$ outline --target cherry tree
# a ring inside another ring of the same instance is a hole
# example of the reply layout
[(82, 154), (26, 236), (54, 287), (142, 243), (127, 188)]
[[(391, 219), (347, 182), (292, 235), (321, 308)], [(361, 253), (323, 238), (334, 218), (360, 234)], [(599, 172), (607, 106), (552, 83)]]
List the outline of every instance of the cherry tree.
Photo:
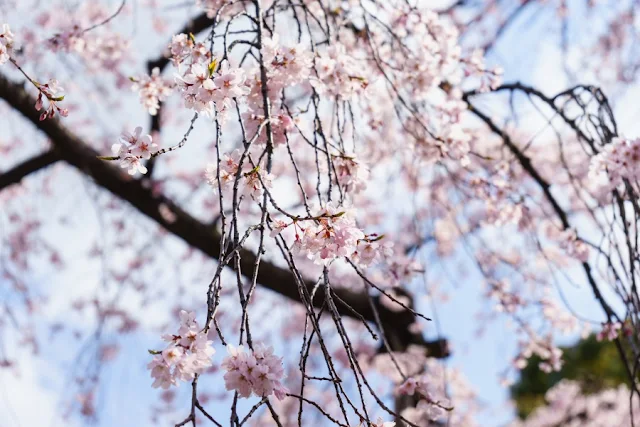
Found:
[[(0, 373), (19, 376), (24, 351), (46, 358), (59, 351), (75, 360), (70, 389), (62, 399), (64, 418), (100, 423), (109, 366), (125, 356), (131, 365), (147, 367), (145, 410), (156, 425), (204, 425), (481, 426), (482, 390), (475, 390), (461, 371), (442, 362), (452, 351), (439, 329), (438, 312), (446, 307), (449, 281), (457, 294), (470, 287), (482, 295), (478, 336), (499, 321), (507, 322), (515, 346), (499, 378), (507, 385), (535, 354), (545, 372), (559, 371), (563, 363), (557, 337), (598, 330), (599, 338), (613, 341), (629, 378), (628, 386), (587, 397), (574, 382), (562, 382), (548, 393), (548, 404), (518, 426), (596, 425), (615, 416), (615, 425), (632, 425), (637, 409), (638, 329), (638, 185), (640, 145), (632, 127), (621, 127), (615, 106), (624, 102), (622, 87), (635, 88), (637, 67), (635, 2), (543, 0), (473, 1), (196, 0), (183, 3), (111, 1), (44, 4), (9, 0), (0, 4), (0, 96), (3, 114), (0, 141), (1, 270), (4, 299), (0, 305)], [(504, 52), (516, 51), (521, 31), (552, 21), (555, 81), (544, 86), (514, 79), (522, 74)], [(584, 314), (565, 293), (577, 288), (600, 312)], [(64, 277), (64, 285), (52, 287), (56, 277)]]

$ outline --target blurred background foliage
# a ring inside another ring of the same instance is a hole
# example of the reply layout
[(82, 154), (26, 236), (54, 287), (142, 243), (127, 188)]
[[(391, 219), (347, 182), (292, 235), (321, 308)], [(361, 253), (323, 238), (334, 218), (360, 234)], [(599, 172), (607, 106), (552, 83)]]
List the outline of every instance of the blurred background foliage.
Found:
[(545, 393), (552, 387), (563, 379), (569, 379), (579, 382), (584, 394), (592, 394), (609, 388), (613, 388), (628, 381), (628, 378), (614, 342), (597, 340), (594, 333), (588, 337), (579, 341), (574, 346), (562, 347), (564, 365), (560, 371), (547, 374), (539, 368), (540, 358), (535, 356), (530, 359), (528, 364), (521, 372), (520, 378), (510, 389), (511, 395), (515, 402), (518, 416), (523, 419), (533, 412), (536, 408), (545, 404)]

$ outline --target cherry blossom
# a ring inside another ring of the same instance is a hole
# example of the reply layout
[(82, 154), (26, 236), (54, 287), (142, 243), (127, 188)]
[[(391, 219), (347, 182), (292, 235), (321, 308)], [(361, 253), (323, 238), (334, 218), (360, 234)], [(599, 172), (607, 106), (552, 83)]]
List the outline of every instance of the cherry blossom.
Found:
[(611, 341), (617, 339), (622, 328), (622, 324), (619, 322), (607, 322), (603, 324), (602, 329), (597, 335), (598, 341), (606, 340)]
[(169, 334), (162, 337), (168, 344), (166, 348), (160, 352), (153, 352), (155, 355), (152, 361), (147, 365), (154, 380), (152, 387), (167, 389), (173, 385), (177, 385), (179, 381), (189, 381), (212, 365), (211, 357), (216, 353), (212, 346), (212, 341), (208, 340), (206, 332), (200, 330), (195, 319), (195, 313), (182, 310), (180, 314), (180, 325), (176, 335)]
[(577, 237), (574, 230), (567, 230), (559, 235), (560, 243), (561, 247), (565, 249), (568, 255), (573, 257), (577, 259), (582, 262), (586, 262), (589, 257), (589, 249), (587, 245)]
[(261, 397), (266, 397), (274, 393), (277, 399), (282, 400), (288, 391), (281, 382), (284, 377), (284, 371), (282, 365), (282, 359), (273, 354), (273, 348), (259, 344), (250, 352), (246, 352), (244, 346), (235, 347), (231, 345), (226, 346), (229, 353), (220, 366), (227, 371), (224, 376), (226, 390), (236, 390), (241, 397), (247, 398), (254, 394)]
[(602, 191), (612, 190), (621, 186), (626, 180), (631, 181), (636, 181), (640, 176), (640, 171), (637, 166), (640, 162), (640, 139), (631, 139), (616, 137), (609, 144), (605, 145), (603, 150), (599, 153), (591, 158), (589, 170), (589, 177), (596, 181), (606, 181), (600, 185), (605, 188)]
[(121, 142), (112, 145), (111, 150), (114, 156), (120, 160), (120, 167), (127, 168), (130, 175), (135, 175), (138, 171), (142, 174), (147, 173), (147, 168), (142, 164), (142, 160), (148, 160), (155, 153), (154, 149), (158, 146), (152, 140), (151, 135), (142, 135), (142, 127), (136, 127), (133, 134), (127, 132), (123, 132), (120, 138)]
[(180, 65), (184, 61), (191, 57), (193, 53), (196, 49), (196, 43), (193, 38), (186, 34), (182, 33), (183, 34), (177, 34), (172, 37), (171, 43), (169, 46), (169, 50), (171, 58), (175, 65)]
[[(233, 105), (233, 100), (245, 96), (249, 91), (244, 83), (245, 79), (244, 69), (236, 68), (231, 68), (227, 60), (222, 63), (218, 71), (214, 71), (218, 62), (214, 61), (208, 64), (200, 62), (205, 56), (201, 58), (192, 58), (192, 62), (182, 76), (179, 72), (175, 78), (176, 86), (181, 93), (185, 102), (185, 106), (212, 118), (216, 111), (223, 116)], [(182, 45), (178, 44), (175, 50), (182, 54)]]
[(491, 283), (490, 286), (489, 296), (497, 300), (496, 311), (504, 311), (508, 313), (514, 313), (521, 306), (525, 304), (525, 301), (521, 298), (517, 292), (511, 291), (509, 282), (504, 280)]
[(562, 351), (558, 347), (554, 345), (550, 336), (547, 336), (543, 338), (531, 333), (528, 341), (523, 341), (520, 343), (521, 351), (517, 358), (514, 361), (514, 365), (519, 369), (523, 369), (527, 364), (527, 359), (534, 354), (540, 357), (543, 361), (539, 363), (539, 368), (543, 371), (547, 373), (560, 370), (563, 363), (562, 358)]
[(302, 253), (319, 264), (327, 264), (336, 258), (351, 256), (357, 249), (358, 242), (366, 237), (364, 232), (356, 226), (355, 219), (351, 210), (342, 211), (332, 204), (328, 204), (315, 216), (319, 219), (315, 224), (311, 223), (298, 226), (303, 233), (301, 237), (298, 233), (294, 245), (294, 250)]
[(213, 96), (213, 100), (222, 108), (227, 107), (231, 107), (231, 100), (235, 98), (240, 98), (248, 94), (249, 91), (244, 84), (246, 78), (243, 69), (239, 68), (231, 68), (228, 61), (223, 61), (220, 68), (213, 77), (213, 82), (216, 89)]
[[(240, 169), (240, 162), (242, 154), (238, 148), (230, 153), (225, 153), (221, 159), (219, 172), (220, 184), (223, 190), (228, 192), (232, 190), (237, 177), (241, 187), (241, 194), (247, 195), (256, 200), (262, 196), (265, 188), (268, 190), (272, 187), (273, 175), (266, 172), (259, 166), (252, 167), (248, 160), (244, 162), (242, 172)], [(205, 174), (205, 178), (215, 193), (218, 191), (218, 168), (216, 164), (212, 163), (206, 166)]]
[(54, 52), (62, 52), (74, 54), (81, 58), (87, 67), (93, 72), (100, 72), (104, 70), (116, 70), (127, 57), (130, 45), (127, 38), (104, 27), (94, 28), (96, 31), (89, 30), (97, 20), (107, 18), (110, 13), (104, 6), (98, 3), (85, 4), (81, 5), (71, 13), (67, 13), (62, 10), (56, 11), (50, 22), (54, 27), (56, 31), (55, 35), (47, 40), (47, 46)]
[(569, 426), (632, 425), (632, 420), (640, 414), (640, 409), (635, 401), (631, 398), (631, 408), (629, 404), (629, 390), (625, 385), (589, 394), (583, 392), (579, 384), (575, 381), (563, 380), (547, 391), (545, 398), (547, 405), (539, 407), (525, 420), (512, 423), (509, 427), (531, 427), (565, 425)]
[[(297, 132), (294, 120), (288, 114), (282, 114), (272, 115), (269, 121), (272, 134), (272, 144), (276, 147), (286, 144), (288, 138)], [(264, 116), (250, 112), (245, 112), (243, 117), (247, 134), (252, 138), (257, 134), (259, 135), (255, 140), (254, 144), (266, 145), (267, 141), (266, 130), (263, 124), (265, 121)]]
[(360, 94), (368, 87), (369, 83), (368, 79), (362, 74), (362, 70), (359, 66), (348, 53), (342, 44), (335, 44), (320, 53), (316, 61), (318, 77), (322, 84), (316, 84), (320, 89), (339, 99), (349, 99)]
[(222, 10), (222, 15), (228, 15), (238, 11), (240, 9), (238, 3), (232, 0), (196, 0), (196, 5), (204, 10), (209, 18), (213, 18)]
[(300, 44), (292, 46), (287, 46), (280, 43), (280, 38), (278, 34), (274, 34), (271, 38), (264, 40), (263, 44), (262, 53), (264, 60), (269, 66), (269, 76), (272, 87), (277, 91), (280, 89), (298, 84), (308, 79), (311, 73), (311, 68), (313, 64), (313, 55), (308, 48)]
[(282, 232), (285, 228), (289, 226), (291, 224), (287, 224), (285, 221), (279, 220), (275, 220), (272, 225), (272, 229), (270, 233), (270, 237), (274, 237)]
[(336, 177), (339, 184), (344, 188), (346, 192), (357, 194), (365, 190), (366, 189), (370, 174), (368, 167), (361, 162), (352, 157), (340, 156), (336, 156), (334, 162), (336, 170)]
[(138, 92), (141, 102), (150, 115), (156, 115), (160, 106), (160, 102), (164, 101), (172, 92), (173, 85), (170, 83), (162, 79), (159, 68), (155, 67), (150, 76), (144, 75), (144, 76), (132, 79), (133, 83), (132, 89)]
[(4, 64), (10, 59), (13, 52), (14, 42), (14, 34), (12, 33), (8, 24), (2, 24), (2, 32), (0, 32), (0, 65)]

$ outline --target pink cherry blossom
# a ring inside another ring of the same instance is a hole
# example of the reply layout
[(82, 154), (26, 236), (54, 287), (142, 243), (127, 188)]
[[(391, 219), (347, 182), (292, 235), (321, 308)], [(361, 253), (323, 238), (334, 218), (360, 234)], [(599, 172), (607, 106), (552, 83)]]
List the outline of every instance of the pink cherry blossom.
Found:
[(5, 23), (2, 26), (2, 32), (0, 32), (0, 65), (7, 62), (10, 58), (13, 52), (14, 42), (14, 35), (11, 31), (9, 25)]
[(199, 329), (194, 313), (182, 310), (179, 314), (180, 318), (180, 324), (177, 335), (164, 335), (163, 339), (168, 343), (167, 347), (154, 357), (148, 366), (154, 379), (153, 387), (160, 387), (167, 390), (171, 385), (177, 385), (179, 381), (190, 381), (198, 374), (203, 372), (212, 365), (211, 357), (216, 353), (205, 332)]
[(227, 371), (224, 376), (226, 390), (236, 390), (241, 397), (247, 398), (254, 394), (261, 397), (266, 397), (274, 393), (277, 399), (282, 400), (288, 391), (281, 382), (284, 377), (284, 371), (282, 365), (282, 359), (273, 355), (273, 348), (258, 344), (251, 353), (245, 351), (244, 346), (235, 347), (231, 345), (226, 346), (230, 355), (220, 365)]
[(165, 100), (169, 96), (172, 91), (173, 85), (170, 83), (162, 79), (159, 68), (155, 67), (152, 71), (151, 76), (144, 75), (141, 77), (134, 79), (133, 90), (138, 92), (141, 102), (150, 115), (156, 115), (158, 111), (161, 102)]
[(319, 264), (327, 264), (339, 257), (347, 257), (352, 255), (357, 249), (358, 242), (366, 237), (364, 233), (356, 224), (352, 211), (347, 209), (343, 210), (329, 203), (316, 215), (318, 219), (315, 223), (308, 223), (299, 226), (303, 232), (302, 237), (297, 233), (294, 249), (305, 254), (310, 259)]
[(619, 334), (622, 329), (622, 324), (619, 322), (607, 322), (603, 324), (601, 331), (597, 335), (598, 342), (603, 340), (612, 341), (616, 339), (619, 335)]
[(130, 175), (135, 175), (136, 173), (147, 174), (147, 168), (142, 164), (142, 160), (148, 160), (155, 152), (154, 148), (158, 145), (153, 143), (151, 136), (142, 134), (142, 127), (136, 127), (133, 134), (124, 131), (120, 136), (121, 142), (112, 145), (111, 150), (114, 156), (120, 159), (120, 168), (127, 168)]
[(262, 52), (265, 61), (269, 67), (269, 78), (276, 90), (291, 86), (296, 85), (308, 79), (310, 75), (313, 62), (313, 54), (306, 46), (299, 44), (292, 46), (281, 45), (278, 34), (274, 34), (271, 38), (264, 40), (263, 45)]

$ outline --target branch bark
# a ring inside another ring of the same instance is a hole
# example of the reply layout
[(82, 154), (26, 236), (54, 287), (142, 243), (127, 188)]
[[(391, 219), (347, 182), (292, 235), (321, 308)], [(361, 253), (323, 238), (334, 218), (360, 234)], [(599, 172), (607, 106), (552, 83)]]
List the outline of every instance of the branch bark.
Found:
[(31, 158), (15, 166), (11, 169), (1, 174), (0, 175), (0, 190), (1, 190), (13, 184), (20, 183), (22, 179), (30, 174), (48, 166), (60, 160), (59, 156), (53, 149)]

